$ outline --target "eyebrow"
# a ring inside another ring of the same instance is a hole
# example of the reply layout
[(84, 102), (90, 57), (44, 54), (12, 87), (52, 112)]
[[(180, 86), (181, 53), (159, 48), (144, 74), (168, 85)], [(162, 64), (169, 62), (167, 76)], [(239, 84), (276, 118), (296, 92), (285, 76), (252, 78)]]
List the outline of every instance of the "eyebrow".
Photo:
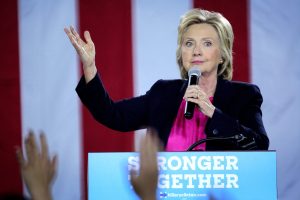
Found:
[[(210, 37), (203, 37), (205, 38), (201, 38), (201, 40), (216, 40), (214, 38)], [(188, 38), (184, 38), (184, 39), (189, 40), (196, 40), (194, 38), (186, 37)]]

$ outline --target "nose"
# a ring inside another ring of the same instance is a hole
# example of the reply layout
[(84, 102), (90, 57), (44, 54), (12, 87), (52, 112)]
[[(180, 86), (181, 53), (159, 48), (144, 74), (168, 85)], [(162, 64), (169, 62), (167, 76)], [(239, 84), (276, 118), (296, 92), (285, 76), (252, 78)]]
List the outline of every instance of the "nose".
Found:
[(195, 45), (193, 52), (193, 55), (196, 56), (202, 55), (202, 50), (200, 45)]

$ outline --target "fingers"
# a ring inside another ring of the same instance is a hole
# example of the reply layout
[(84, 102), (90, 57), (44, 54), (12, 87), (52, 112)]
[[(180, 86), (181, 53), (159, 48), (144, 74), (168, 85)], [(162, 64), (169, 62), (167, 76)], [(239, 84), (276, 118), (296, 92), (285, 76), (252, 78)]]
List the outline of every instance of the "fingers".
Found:
[[(64, 28), (64, 30), (67, 35), (71, 41), (72, 42), (73, 40), (76, 44), (81, 45), (86, 43), (81, 39), (81, 38), (77, 31), (71, 26), (70, 26), (69, 30), (68, 28)], [(93, 43), (93, 42), (90, 35), (89, 31), (84, 31), (84, 37), (87, 43)]]
[[(34, 134), (32, 131), (29, 131), (29, 133), (27, 137), (25, 139), (25, 147), (26, 155), (28, 162), (34, 162), (34, 161), (39, 159), (40, 158), (46, 160), (49, 158), (48, 145), (45, 134), (43, 133), (42, 132), (39, 136), (40, 142), (40, 151)], [(57, 162), (55, 157), (55, 160), (53, 161)], [(20, 153), (18, 150), (17, 153)], [(20, 156), (22, 155), (18, 155), (16, 156)], [(19, 157), (20, 159), (22, 158), (20, 157)]]
[(135, 185), (137, 181), (138, 176), (138, 172), (136, 170), (132, 169), (130, 171), (130, 180), (133, 186), (134, 185)]
[(158, 172), (157, 163), (157, 152), (159, 148), (159, 140), (155, 133), (152, 129), (151, 130), (147, 130), (147, 133), (143, 139), (141, 144), (140, 157), (140, 164), (141, 174), (143, 175), (144, 173), (149, 174), (152, 176), (157, 176)]
[(58, 158), (56, 154), (52, 159), (50, 163), (49, 179), (50, 183), (52, 181), (56, 174), (57, 170), (58, 162)]
[(55, 172), (57, 170), (58, 162), (58, 156), (56, 155), (54, 155), (51, 161), (51, 166), (54, 170)]
[(205, 99), (198, 99), (192, 98), (188, 98), (185, 100), (196, 104), (196, 106), (197, 104), (200, 111), (201, 112), (205, 115), (209, 117), (210, 118), (212, 117), (215, 110), (215, 106), (209, 101), (211, 100)]
[(76, 31), (71, 25), (70, 28), (71, 29), (65, 28), (64, 29), (64, 30), (68, 37), (70, 41), (78, 53), (78, 55), (81, 51), (84, 44), (85, 46), (85, 42), (81, 39), (79, 35)]
[(131, 171), (130, 169), (130, 180), (131, 184), (133, 187), (135, 191), (135, 192), (139, 194), (140, 193), (139, 189), (140, 191), (140, 186), (138, 173), (137, 171), (132, 169)]
[(152, 129), (148, 129), (146, 134), (143, 139), (142, 137), (140, 148), (140, 167), (139, 172), (140, 172), (137, 176), (137, 172), (135, 170), (131, 170), (130, 173), (131, 183), (135, 191), (140, 197), (142, 199), (146, 199), (146, 197), (154, 197), (156, 193), (157, 184), (158, 178), (157, 153), (159, 140), (158, 139), (155, 133)]
[(155, 131), (153, 129), (149, 128), (148, 130), (147, 128), (147, 132), (144, 138), (142, 139), (141, 148), (140, 150), (142, 155), (144, 155), (144, 157), (149, 158), (153, 157), (154, 154), (156, 159), (156, 154), (159, 148), (159, 140), (157, 136)]
[(68, 37), (70, 41), (76, 50), (78, 50), (79, 46), (78, 42), (77, 41), (76, 37), (68, 28), (64, 28), (64, 30)]
[(145, 164), (146, 165), (148, 164), (144, 162), (147, 162), (147, 159), (148, 155), (147, 157), (148, 152), (147, 141), (146, 136), (149, 134), (145, 134), (147, 135), (143, 138), (142, 138), (140, 146), (140, 168), (143, 168)]
[(17, 160), (19, 164), (20, 167), (22, 168), (26, 166), (26, 161), (23, 155), (23, 153), (20, 147), (18, 147), (20, 146), (16, 147), (16, 152)]
[(189, 98), (191, 97), (184, 99), (189, 102), (191, 102), (197, 104), (199, 108), (201, 108), (205, 106), (209, 106), (212, 105), (212, 104), (208, 98), (204, 97), (194, 98)]
[(183, 98), (186, 100), (189, 98), (201, 99), (204, 100), (202, 99), (206, 99), (208, 98), (205, 92), (197, 85), (190, 85), (192, 86), (188, 86), (188, 87)]
[(26, 154), (28, 161), (29, 162), (33, 162), (38, 156), (38, 150), (34, 134), (30, 129), (30, 131), (28, 136), (25, 140), (25, 144)]
[(84, 33), (84, 37), (88, 44), (92, 44), (93, 45), (94, 44), (91, 38), (89, 31), (85, 31)]
[(75, 29), (71, 26), (70, 25), (70, 30), (73, 35), (77, 38), (80, 38), (79, 34), (77, 33)]
[(66, 28), (64, 28), (64, 30), (71, 42), (75, 41), (74, 42), (76, 41), (76, 37), (75, 36), (71, 31), (70, 29)]
[(191, 102), (196, 104), (201, 112), (205, 115), (211, 118), (215, 110), (215, 108), (207, 94), (197, 85), (192, 85), (187, 87), (184, 97), (185, 101)]
[(42, 158), (47, 158), (48, 156), (48, 146), (45, 135), (46, 134), (42, 133), (40, 135), (41, 151), (41, 154)]
[(70, 33), (70, 30), (69, 29), (65, 27), (64, 30), (64, 31), (67, 35), (68, 37)]

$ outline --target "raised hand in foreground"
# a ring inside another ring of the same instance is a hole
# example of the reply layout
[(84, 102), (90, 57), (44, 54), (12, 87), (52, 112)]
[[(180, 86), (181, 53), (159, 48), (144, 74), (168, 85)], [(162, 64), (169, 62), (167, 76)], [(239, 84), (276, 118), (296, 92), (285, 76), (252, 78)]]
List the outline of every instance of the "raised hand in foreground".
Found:
[(48, 147), (45, 135), (40, 133), (40, 149), (39, 149), (33, 132), (31, 130), (25, 140), (25, 144), (26, 160), (20, 147), (17, 147), (16, 151), (17, 157), (19, 164), (22, 177), (29, 192), (33, 200), (52, 200), (51, 187), (56, 173), (57, 163), (57, 156), (55, 156), (51, 159), (48, 153)]
[(135, 171), (131, 171), (131, 183), (137, 195), (143, 200), (155, 200), (156, 198), (156, 194), (158, 178), (157, 154), (159, 147), (159, 141), (155, 134), (152, 133), (151, 134), (149, 130), (143, 139), (142, 139), (140, 147), (140, 167), (139, 174)]

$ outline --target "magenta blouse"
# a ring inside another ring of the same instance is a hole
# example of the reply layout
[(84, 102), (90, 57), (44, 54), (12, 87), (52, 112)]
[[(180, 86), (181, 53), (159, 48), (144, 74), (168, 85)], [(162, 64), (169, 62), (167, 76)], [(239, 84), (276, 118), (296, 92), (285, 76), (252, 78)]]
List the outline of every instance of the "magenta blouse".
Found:
[[(205, 131), (204, 133), (206, 122), (207, 124), (208, 117), (206, 116), (195, 107), (193, 119), (185, 119), (184, 114), (184, 112), (186, 101), (183, 99), (180, 106), (175, 120), (172, 127), (165, 150), (168, 151), (185, 151), (195, 142), (206, 138), (206, 136)], [(207, 144), (203, 143), (194, 148), (194, 150), (204, 150), (206, 149), (206, 145)], [(210, 97), (210, 101), (212, 102), (214, 97)]]

